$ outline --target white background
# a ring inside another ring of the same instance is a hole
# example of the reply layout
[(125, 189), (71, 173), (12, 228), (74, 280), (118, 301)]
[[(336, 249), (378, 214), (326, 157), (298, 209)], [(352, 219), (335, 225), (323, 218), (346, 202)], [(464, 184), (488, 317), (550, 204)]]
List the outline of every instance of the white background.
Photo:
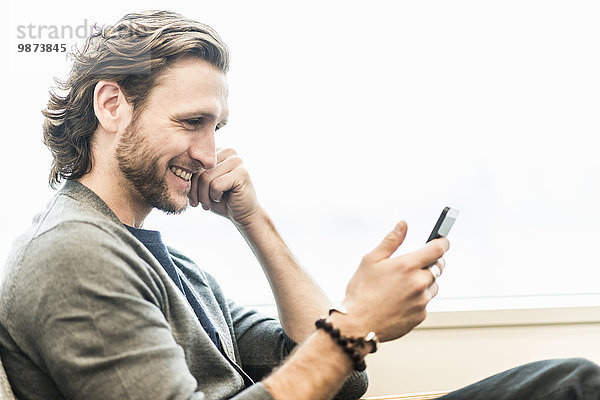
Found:
[[(426, 239), (443, 206), (450, 205), (462, 211), (450, 235), (451, 244), (439, 299), (464, 299), (555, 295), (559, 303), (574, 294), (599, 294), (600, 164), (598, 138), (600, 131), (600, 5), (591, 1), (514, 1), (296, 2), (257, 1), (187, 2), (142, 1), (85, 3), (49, 2), (38, 4), (13, 1), (2, 26), (2, 128), (0, 161), (4, 177), (0, 207), (0, 258), (5, 259), (12, 239), (27, 227), (31, 218), (53, 194), (46, 182), (51, 157), (41, 142), (42, 114), (54, 76), (64, 78), (69, 70), (64, 54), (17, 53), (18, 43), (65, 43), (70, 50), (77, 40), (17, 39), (17, 25), (109, 25), (128, 12), (149, 9), (169, 9), (214, 26), (232, 50), (232, 64), (229, 76), (231, 117), (228, 126), (219, 133), (218, 145), (234, 147), (240, 153), (253, 178), (259, 198), (302, 263), (335, 300), (343, 297), (344, 287), (363, 254), (372, 249), (400, 218), (409, 221), (409, 235), (399, 253), (418, 248)], [(245, 304), (268, 304), (273, 300), (260, 268), (229, 221), (195, 208), (177, 217), (153, 213), (144, 227), (161, 230), (166, 242), (187, 253), (216, 277), (230, 296)], [(477, 300), (462, 300), (467, 308)]]

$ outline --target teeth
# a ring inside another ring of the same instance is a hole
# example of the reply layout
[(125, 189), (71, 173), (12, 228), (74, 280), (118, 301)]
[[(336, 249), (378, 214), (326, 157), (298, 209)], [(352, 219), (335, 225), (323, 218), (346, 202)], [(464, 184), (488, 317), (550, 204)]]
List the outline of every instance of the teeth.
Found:
[(175, 167), (170, 167), (171, 171), (177, 176), (187, 181), (191, 179), (192, 174), (193, 173), (184, 171), (179, 168)]

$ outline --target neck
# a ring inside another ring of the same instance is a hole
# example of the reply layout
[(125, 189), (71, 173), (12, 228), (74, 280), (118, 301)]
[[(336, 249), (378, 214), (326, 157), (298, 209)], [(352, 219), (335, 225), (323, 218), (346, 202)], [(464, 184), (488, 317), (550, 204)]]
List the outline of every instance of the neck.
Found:
[(123, 224), (138, 228), (142, 228), (145, 219), (153, 208), (139, 201), (140, 197), (135, 195), (134, 190), (130, 184), (117, 177), (109, 172), (104, 173), (96, 169), (77, 180), (77, 181), (87, 187), (99, 196), (116, 215)]

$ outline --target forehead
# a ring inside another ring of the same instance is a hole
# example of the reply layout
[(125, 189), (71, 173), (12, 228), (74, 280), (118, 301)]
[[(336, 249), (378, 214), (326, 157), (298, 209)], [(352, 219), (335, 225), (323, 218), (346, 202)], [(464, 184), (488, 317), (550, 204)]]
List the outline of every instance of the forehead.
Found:
[(168, 113), (173, 114), (200, 112), (214, 115), (218, 119), (227, 119), (228, 109), (227, 105), (228, 89), (226, 75), (208, 62), (192, 57), (177, 61), (171, 66), (158, 78), (157, 82), (150, 95), (149, 104), (151, 108), (157, 108)]

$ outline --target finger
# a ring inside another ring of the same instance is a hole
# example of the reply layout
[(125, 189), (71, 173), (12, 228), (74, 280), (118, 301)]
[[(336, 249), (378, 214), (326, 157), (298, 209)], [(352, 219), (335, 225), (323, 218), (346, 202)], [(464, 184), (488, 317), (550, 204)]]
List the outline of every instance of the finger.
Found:
[(205, 171), (199, 174), (198, 181), (198, 188), (197, 190), (198, 202), (202, 205), (203, 209), (208, 210), (210, 209), (212, 204), (209, 193), (210, 183), (213, 179), (207, 171)]
[(237, 153), (234, 149), (230, 148), (220, 149), (221, 148), (217, 149), (217, 163), (220, 163), (231, 157), (238, 157)]
[(442, 272), (443, 272), (444, 268), (445, 270), (446, 263), (444, 258), (440, 258), (436, 263)]
[(394, 253), (405, 239), (407, 231), (407, 225), (405, 221), (400, 221), (394, 228), (380, 243), (377, 247), (364, 257), (370, 260), (370, 261), (375, 262), (388, 258)]
[(441, 272), (444, 270), (446, 263), (444, 258), (440, 258), (433, 264), (423, 267), (423, 269), (426, 269), (431, 267), (435, 265), (439, 268), (440, 272)]
[(211, 200), (217, 203), (221, 201), (224, 193), (230, 190), (238, 185), (239, 180), (239, 173), (235, 173), (238, 171), (234, 170), (226, 174), (218, 177), (212, 180), (209, 186), (209, 196)]
[(231, 149), (226, 149), (217, 154), (217, 164), (212, 168), (208, 170), (204, 170), (201, 174), (201, 183), (209, 183), (213, 179), (219, 176), (230, 172), (236, 168), (243, 165), (241, 158)]
[(430, 286), (435, 283), (437, 279), (441, 276), (442, 272), (440, 268), (439, 268), (437, 264), (435, 264), (429, 267), (423, 268), (424, 273), (427, 275), (428, 283), (429, 281), (428, 286)]
[(192, 175), (190, 192), (188, 194), (189, 202), (191, 207), (197, 207), (199, 203), (198, 197), (199, 177), (200, 173), (196, 173)]
[(439, 292), (439, 287), (438, 283), (434, 281), (426, 290), (425, 293), (425, 295), (428, 299), (428, 304)]
[(422, 248), (413, 252), (409, 253), (405, 255), (414, 268), (424, 268), (432, 265), (442, 258), (442, 257), (449, 248), (449, 241), (444, 237), (436, 239), (428, 243)]
[[(210, 209), (213, 201), (217, 202), (221, 201), (223, 193), (233, 188), (236, 181), (229, 183), (224, 183), (220, 178), (224, 176), (229, 176), (224, 182), (230, 182), (231, 178), (235, 178), (241, 175), (227, 175), (234, 171), (239, 170), (237, 172), (246, 171), (240, 168), (243, 164), (240, 158), (234, 155), (227, 157), (213, 168), (205, 171), (199, 176), (198, 185), (198, 201), (202, 204), (204, 209)], [(214, 186), (213, 182), (218, 179), (218, 186)]]

